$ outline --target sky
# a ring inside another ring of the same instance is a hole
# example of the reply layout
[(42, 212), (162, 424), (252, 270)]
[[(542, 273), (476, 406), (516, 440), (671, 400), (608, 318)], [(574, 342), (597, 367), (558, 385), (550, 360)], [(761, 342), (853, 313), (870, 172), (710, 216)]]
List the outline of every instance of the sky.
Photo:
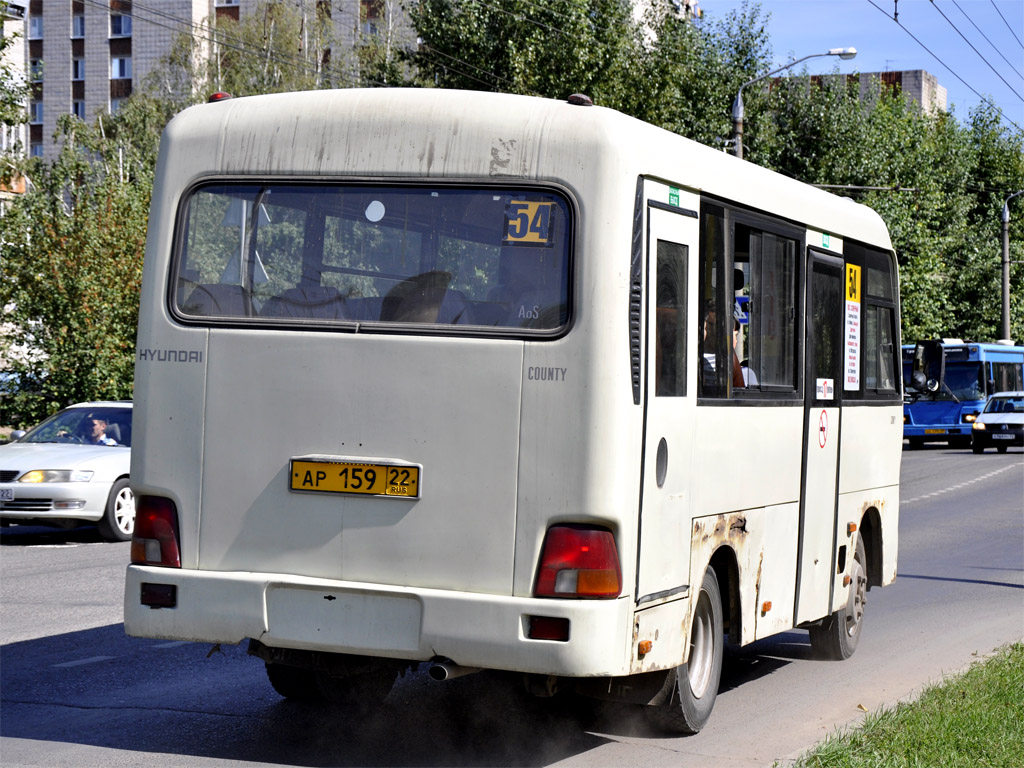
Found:
[[(806, 65), (811, 74), (828, 73), (876, 72), (923, 69), (931, 73), (947, 91), (947, 107), (963, 122), (985, 96), (1003, 111), (1005, 125), (1024, 128), (1024, 0), (847, 0), (760, 0), (762, 11), (770, 16), (768, 27), (775, 67), (811, 53), (822, 53), (831, 48), (855, 47), (859, 55), (848, 61), (826, 56), (795, 65), (798, 72)], [(742, 0), (698, 0), (705, 17), (723, 18), (729, 11), (741, 9)], [(893, 20), (894, 7), (898, 15), (898, 23)]]

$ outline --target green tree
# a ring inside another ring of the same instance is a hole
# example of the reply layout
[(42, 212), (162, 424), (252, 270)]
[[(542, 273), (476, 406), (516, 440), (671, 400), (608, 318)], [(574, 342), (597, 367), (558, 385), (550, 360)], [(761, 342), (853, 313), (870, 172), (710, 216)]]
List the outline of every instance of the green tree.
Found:
[(409, 9), (422, 44), (405, 55), (415, 71), (414, 85), (508, 92), (562, 99), (575, 92), (591, 95), (595, 102), (708, 144), (721, 146), (731, 129), (728, 109), (739, 85), (768, 63), (771, 54), (764, 19), (757, 5), (748, 6), (721, 19), (694, 20), (680, 16), (666, 0), (654, 0), (639, 21), (633, 17), (634, 4), (625, 0), (556, 0), (543, 4), (522, 0), (499, 6), (470, 0), (422, 0)]
[(464, 0), (421, 0), (407, 9), (422, 42), (406, 56), (415, 69), (415, 83), (435, 87), (495, 91), (563, 98), (575, 92), (586, 93), (600, 100), (603, 90), (628, 67), (628, 55), (637, 48), (638, 30), (632, 19), (631, 5), (625, 0), (555, 0), (542, 4), (521, 0), (495, 4)]
[(168, 55), (146, 80), (145, 91), (150, 96), (168, 101), (177, 109), (205, 101), (211, 94), (220, 91), (236, 96), (327, 88), (350, 84), (344, 61), (332, 63), (332, 56), (339, 47), (333, 38), (331, 22), (326, 5), (318, 3), (315, 11), (310, 12), (305, 4), (261, 2), (254, 11), (238, 19), (210, 16), (200, 34), (183, 33), (176, 38)]
[[(900, 263), (903, 336), (907, 339), (958, 336), (984, 342), (999, 337), (999, 212), (1006, 195), (1024, 183), (1022, 135), (1005, 129), (992, 111), (980, 111), (965, 125), (949, 114), (924, 112), (900, 93), (875, 84), (873, 97), (861, 99), (858, 80), (839, 76), (812, 78), (805, 75), (780, 79), (755, 92), (746, 104), (751, 126), (746, 142), (749, 159), (808, 183), (838, 186), (840, 194), (849, 194), (875, 209), (887, 224)], [(1013, 322), (1017, 339), (1024, 331), (1018, 311)], [(1020, 271), (1014, 275), (1015, 297), (1020, 291)], [(1019, 227), (1014, 238), (1019, 251)]]
[(0, 356), (5, 357), (20, 386), (5, 396), (4, 410), (23, 424), (33, 423), (70, 402), (92, 399), (119, 399), (131, 397), (140, 281), (157, 138), (168, 116), (164, 105), (149, 99), (133, 98), (115, 117), (104, 117), (89, 125), (68, 115), (60, 120), (57, 138), (62, 145), (59, 157), (51, 164), (36, 159), (25, 163), (28, 191), (13, 202), (0, 221), (0, 242), (4, 243), (0, 300), (7, 331), (0, 340)]

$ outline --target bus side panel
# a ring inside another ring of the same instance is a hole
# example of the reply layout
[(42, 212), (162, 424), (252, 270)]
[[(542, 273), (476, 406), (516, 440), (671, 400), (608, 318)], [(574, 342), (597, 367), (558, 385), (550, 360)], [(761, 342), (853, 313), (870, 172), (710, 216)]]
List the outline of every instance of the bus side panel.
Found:
[[(795, 595), (799, 503), (792, 503), (694, 519), (691, 556), (691, 585), (699, 585), (709, 562), (720, 547), (727, 547), (734, 553), (738, 575), (740, 628), (739, 643), (743, 645), (791, 628)], [(726, 574), (718, 573), (719, 582), (724, 594)], [(735, 628), (731, 628), (730, 634), (735, 635)], [(691, 593), (695, 595), (695, 587), (691, 587)]]
[[(838, 562), (842, 548), (846, 547), (845, 559), (846, 567), (843, 572), (848, 574), (856, 542), (855, 537), (865, 534), (865, 516), (877, 513), (880, 522), (877, 543), (881, 548), (880, 569), (881, 587), (890, 584), (896, 579), (899, 527), (899, 508), (900, 490), (898, 484), (840, 495), (839, 503), (836, 557)], [(848, 589), (843, 587), (841, 575), (836, 578), (831, 610), (837, 610), (847, 602)], [(851, 524), (857, 526), (855, 534), (849, 533)], [(866, 540), (866, 547), (871, 545)], [(868, 554), (869, 561), (873, 558)]]
[(902, 450), (902, 407), (898, 404), (883, 406), (846, 405), (842, 411), (839, 494), (846, 494), (866, 488), (899, 485)]
[(694, 455), (694, 483), (692, 508), (696, 517), (797, 501), (800, 496), (803, 409), (799, 407), (761, 407), (757, 406), (719, 407), (702, 405), (697, 408), (694, 434), (706, 437), (696, 441)]

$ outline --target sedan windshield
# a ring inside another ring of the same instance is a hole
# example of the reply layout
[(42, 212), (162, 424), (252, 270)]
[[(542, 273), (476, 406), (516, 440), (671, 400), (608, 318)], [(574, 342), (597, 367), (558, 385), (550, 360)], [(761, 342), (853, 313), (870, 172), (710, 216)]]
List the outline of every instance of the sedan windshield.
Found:
[(1020, 397), (993, 397), (989, 402), (985, 410), (986, 413), (1024, 413), (1024, 396)]
[(35, 427), (20, 439), (20, 443), (65, 443), (89, 445), (130, 446), (132, 418), (132, 409), (128, 408), (98, 407), (94, 408), (84, 407), (66, 409), (57, 413)]

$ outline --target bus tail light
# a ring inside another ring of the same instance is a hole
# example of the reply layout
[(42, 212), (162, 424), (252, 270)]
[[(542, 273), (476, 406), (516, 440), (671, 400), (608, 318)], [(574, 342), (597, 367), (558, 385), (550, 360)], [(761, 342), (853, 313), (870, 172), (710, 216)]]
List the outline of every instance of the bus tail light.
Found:
[(140, 496), (137, 502), (135, 526), (131, 546), (131, 564), (152, 565), (181, 568), (180, 558), (179, 534), (176, 508), (174, 502), (167, 498), (154, 496)]
[(548, 529), (543, 546), (534, 595), (540, 597), (586, 598), (613, 598), (619, 596), (622, 587), (621, 570), (614, 537), (608, 529), (571, 525), (557, 525)]

